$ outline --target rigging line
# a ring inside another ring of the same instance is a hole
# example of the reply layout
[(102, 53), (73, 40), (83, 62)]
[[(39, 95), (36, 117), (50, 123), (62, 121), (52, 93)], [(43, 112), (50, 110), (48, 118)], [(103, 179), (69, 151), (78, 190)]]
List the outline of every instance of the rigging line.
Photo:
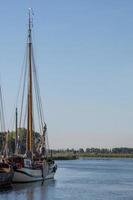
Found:
[[(39, 112), (38, 112), (41, 117), (40, 118), (40, 119), (44, 118), (42, 117), (43, 115), (43, 111), (42, 106), (41, 97), (39, 93), (40, 92), (38, 83), (37, 76), (36, 77), (37, 73), (34, 72), (36, 84), (37, 99), (39, 110)], [(46, 137), (45, 146), (46, 150), (48, 148), (49, 150), (49, 145), (48, 136), (46, 132), (45, 135), (45, 139)], [(41, 120), (41, 124), (42, 134), (43, 132), (43, 125), (44, 121)], [(35, 64), (34, 65), (34, 71), (36, 71)]]
[(44, 124), (44, 116), (42, 103), (41, 98), (39, 85), (38, 76), (36, 68), (35, 60), (34, 56), (34, 52), (32, 56), (33, 58), (33, 63), (35, 75), (35, 78), (37, 90), (37, 94), (39, 102), (40, 106), (39, 104), (41, 115), (41, 119)]
[(22, 126), (19, 128), (26, 128), (26, 124), (27, 114), (26, 110), (27, 112), (27, 105), (26, 103), (24, 114), (24, 116), (22, 120)]
[(17, 105), (17, 104), (19, 97), (21, 89), (22, 82), (23, 76), (24, 73), (25, 75), (25, 68), (23, 67), (25, 62), (27, 59), (27, 44), (26, 42), (25, 53), (22, 66), (21, 69), (20, 79), (17, 95), (18, 93), (16, 101), (16, 107)]
[(3, 135), (2, 136), (3, 143), (2, 148), (2, 154), (6, 156), (7, 154), (7, 136), (9, 135), (6, 134), (5, 125), (5, 123), (4, 110), (3, 101), (2, 88), (0, 85), (0, 99), (1, 113), (1, 127)]
[[(0, 110), (0, 122), (1, 132), (3, 132), (3, 128), (2, 117), (2, 111)], [(0, 108), (2, 107), (1, 104), (1, 100), (0, 103)]]
[[(33, 73), (34, 72), (35, 87), (36, 89), (36, 103), (38, 108), (37, 113), (38, 111), (38, 119), (42, 119), (38, 122), (41, 123), (41, 129), (42, 131), (40, 132), (43, 132), (44, 120), (45, 122), (44, 117), (44, 115), (42, 103), (41, 98), (39, 84), (37, 73), (36, 68), (35, 60), (34, 56), (33, 43), (32, 46), (32, 56), (34, 69)], [(34, 28), (32, 31), (32, 39), (34, 39)]]
[[(41, 119), (41, 121), (39, 121), (40, 126), (41, 128), (43, 124), (42, 123), (42, 118), (40, 105), (40, 101), (38, 93), (38, 89), (37, 85), (39, 85), (37, 83), (36, 72), (37, 74), (36, 69), (34, 58), (33, 53), (32, 51), (33, 63), (33, 74), (35, 85), (34, 83), (35, 92), (36, 96), (35, 94), (37, 107), (38, 119)], [(42, 128), (39, 129), (42, 130)]]
[[(25, 52), (23, 60), (21, 67), (20, 73), (21, 71), (20, 77), (19, 84), (16, 97), (16, 101), (13, 107), (13, 109), (11, 113), (11, 116), (9, 121), (9, 125), (8, 129), (12, 128), (14, 125), (14, 121), (13, 123), (12, 118), (13, 120), (12, 116), (14, 115), (14, 111), (17, 106), (19, 99), (21, 88), (23, 75), (24, 73), (24, 66), (23, 68), (27, 55), (27, 47), (25, 47)], [(12, 127), (10, 127), (11, 125)]]
[[(37, 91), (36, 82), (34, 85), (35, 91), (36, 103), (37, 107), (38, 119), (40, 130), (41, 131), (41, 124), (39, 119), (40, 119), (39, 105), (39, 101), (38, 103), (39, 99), (38, 101)], [(35, 72), (34, 74), (34, 79), (35, 79)], [(40, 133), (41, 133), (42, 132), (40, 132)], [(35, 81), (35, 80), (34, 80), (34, 81)]]
[(1, 86), (1, 90), (2, 104), (2, 108), (3, 112), (2, 110), (3, 114), (2, 113), (3, 117), (3, 130), (6, 131), (6, 125), (5, 125), (7, 120), (5, 119), (7, 119), (6, 116), (5, 103), (4, 97), (3, 94), (2, 88)]
[[(2, 111), (0, 109), (0, 122), (1, 132), (3, 132), (3, 128), (2, 117)], [(1, 103), (1, 99), (0, 102), (0, 108), (2, 108)]]
[[(35, 113), (34, 108), (34, 98), (32, 98), (32, 105), (33, 103), (32, 110), (32, 130), (35, 130), (35, 122), (34, 118), (35, 114), (34, 111)], [(31, 49), (31, 51), (32, 51), (32, 50)], [(33, 96), (33, 93), (32, 94)]]
[(36, 102), (37, 110), (36, 110), (38, 114), (38, 123), (39, 123), (38, 126), (39, 124), (40, 133), (42, 133), (42, 122), (41, 124), (42, 119), (41, 122), (39, 119), (41, 119), (41, 114), (39, 106), (39, 101), (38, 90), (37, 85), (36, 81), (37, 83), (36, 76), (36, 70), (35, 63), (33, 57), (34, 57), (33, 54), (33, 46), (32, 48), (32, 54), (33, 68), (33, 73), (34, 85), (34, 89)]
[[(3, 128), (2, 117), (2, 111), (1, 107), (2, 109), (1, 100), (1, 94), (0, 97), (0, 122), (1, 132), (3, 132)], [(0, 75), (0, 84), (1, 82), (1, 73)], [(0, 87), (1, 89), (1, 84)]]
[[(35, 117), (34, 111), (34, 107), (33, 105), (32, 116), (32, 128), (33, 136), (34, 137), (35, 128), (35, 124), (34, 115)], [(32, 140), (33, 144), (34, 142), (34, 141), (32, 137), (33, 142)], [(34, 105), (34, 102), (33, 103)]]
[(2, 88), (1, 84), (0, 87), (0, 102), (1, 106), (0, 104), (1, 108), (1, 127), (2, 131), (5, 131), (5, 119), (4, 114), (3, 101)]
[[(36, 92), (37, 88), (36, 90), (36, 84), (34, 84), (35, 93), (36, 103), (37, 108), (38, 120), (40, 132), (41, 134), (41, 124), (39, 119), (40, 117), (39, 111), (38, 104), (37, 91)], [(33, 77), (35, 78), (34, 75)], [(34, 81), (35, 81), (35, 80), (34, 79)]]
[[(15, 121), (15, 114), (15, 112), (13, 116), (14, 116), (13, 118), (12, 116), (12, 126), (10, 126), (10, 130), (13, 130), (14, 129)], [(8, 129), (9, 131), (9, 126)], [(14, 110), (15, 110), (15, 109), (14, 108)]]
[(43, 125), (42, 121), (41, 117), (42, 119), (41, 114), (40, 107), (39, 100), (37, 92), (37, 88), (35, 85), (36, 95), (36, 101), (37, 107), (38, 119), (40, 130), (41, 135), (43, 132)]
[[(46, 138), (45, 149), (47, 146), (49, 150), (49, 148), (48, 137)], [(43, 126), (39, 127), (42, 129), (43, 129)], [(42, 133), (44, 131), (42, 130), (40, 133)], [(37, 100), (38, 102), (38, 97)], [(39, 120), (39, 122), (40, 122), (40, 121)]]
[[(34, 114), (34, 106), (32, 108), (32, 133), (33, 137), (32, 138), (32, 143), (34, 147), (34, 137), (35, 127)], [(34, 102), (32, 98), (32, 104), (34, 105)]]
[(46, 139), (48, 150), (50, 149), (49, 141), (48, 137), (48, 133), (46, 131)]
[(0, 88), (0, 94), (1, 108), (1, 119), (2, 127), (0, 127), (4, 130), (1, 130), (5, 132), (6, 131), (5, 128), (5, 120), (4, 116), (3, 103), (2, 90), (1, 85)]
[(21, 126), (27, 128), (26, 125), (27, 114), (28, 106), (28, 100), (26, 98), (26, 103), (24, 115), (23, 122), (23, 126)]
[(3, 112), (2, 99), (2, 93), (1, 89), (2, 90), (0, 85), (0, 101), (1, 115), (1, 129), (3, 132)]
[(36, 68), (34, 58), (33, 56), (34, 65), (34, 69), (35, 73), (33, 74), (35, 74), (35, 78), (37, 91), (37, 96), (39, 105), (39, 109), (41, 120), (41, 121), (43, 127), (44, 119), (43, 110), (41, 98), (39, 85), (38, 81)]
[[(28, 68), (27, 70), (27, 64), (28, 56), (26, 56), (26, 61), (24, 73), (24, 78), (23, 76), (24, 82), (23, 81), (24, 85), (23, 83), (22, 94), (22, 99), (21, 103), (20, 114), (19, 127), (21, 127), (22, 118), (23, 110), (24, 102), (25, 98), (24, 97), (26, 96), (24, 96), (26, 85), (26, 80), (27, 72)], [(27, 51), (28, 53), (28, 50)]]

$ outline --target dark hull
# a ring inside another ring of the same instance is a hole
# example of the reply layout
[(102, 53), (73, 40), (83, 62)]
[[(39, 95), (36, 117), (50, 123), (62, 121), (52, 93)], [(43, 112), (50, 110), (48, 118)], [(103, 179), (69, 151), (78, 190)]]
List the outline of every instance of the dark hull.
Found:
[(0, 187), (7, 186), (11, 185), (13, 176), (13, 172), (7, 172), (9, 173), (3, 172), (1, 172), (0, 175)]

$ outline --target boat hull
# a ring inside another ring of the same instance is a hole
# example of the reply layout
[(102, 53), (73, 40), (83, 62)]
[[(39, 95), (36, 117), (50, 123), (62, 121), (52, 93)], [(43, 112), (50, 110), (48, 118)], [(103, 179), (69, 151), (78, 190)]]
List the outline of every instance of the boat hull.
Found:
[(13, 179), (14, 172), (12, 168), (9, 164), (5, 163), (5, 161), (1, 162), (0, 163), (0, 187), (8, 185), (6, 186), (8, 186), (12, 183), (12, 179)]
[(37, 169), (32, 169), (23, 167), (23, 168), (15, 170), (14, 173), (13, 179), (13, 183), (26, 183), (39, 181), (43, 181), (49, 179), (53, 179), (55, 174), (55, 170), (54, 172), (53, 168), (49, 168)]
[(6, 173), (4, 172), (5, 173), (0, 173), (0, 187), (7, 186), (11, 185), (13, 177), (13, 172)]
[(43, 179), (42, 175), (41, 170), (36, 170), (24, 168), (22, 168), (18, 170), (15, 170), (13, 180), (14, 183), (24, 183), (29, 182), (42, 181)]

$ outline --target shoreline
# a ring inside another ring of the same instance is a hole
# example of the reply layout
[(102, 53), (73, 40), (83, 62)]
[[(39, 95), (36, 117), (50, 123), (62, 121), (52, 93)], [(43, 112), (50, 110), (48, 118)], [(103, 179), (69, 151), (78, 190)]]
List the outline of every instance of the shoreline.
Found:
[(56, 154), (52, 156), (54, 160), (75, 160), (81, 158), (133, 158), (133, 154), (87, 154), (89, 153), (85, 154), (78, 154), (74, 155), (76, 154), (71, 155), (73, 154), (69, 155), (70, 154), (66, 155), (62, 153), (63, 154), (57, 155)]

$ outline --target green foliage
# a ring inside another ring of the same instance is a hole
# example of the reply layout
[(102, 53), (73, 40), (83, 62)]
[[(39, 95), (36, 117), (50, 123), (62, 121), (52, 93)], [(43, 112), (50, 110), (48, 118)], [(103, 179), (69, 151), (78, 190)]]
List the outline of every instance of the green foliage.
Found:
[[(19, 152), (20, 154), (24, 154), (26, 150), (26, 136), (27, 130), (24, 128), (19, 128), (18, 131), (18, 140)], [(12, 131), (8, 133), (8, 145), (9, 155), (12, 155), (15, 151), (15, 139), (16, 135), (15, 131)], [(40, 137), (40, 134), (36, 132), (33, 132), (33, 135), (34, 141), (35, 139)], [(2, 141), (3, 133), (0, 133), (0, 153), (2, 149)]]
[(2, 133), (0, 133), (0, 153), (2, 149)]

